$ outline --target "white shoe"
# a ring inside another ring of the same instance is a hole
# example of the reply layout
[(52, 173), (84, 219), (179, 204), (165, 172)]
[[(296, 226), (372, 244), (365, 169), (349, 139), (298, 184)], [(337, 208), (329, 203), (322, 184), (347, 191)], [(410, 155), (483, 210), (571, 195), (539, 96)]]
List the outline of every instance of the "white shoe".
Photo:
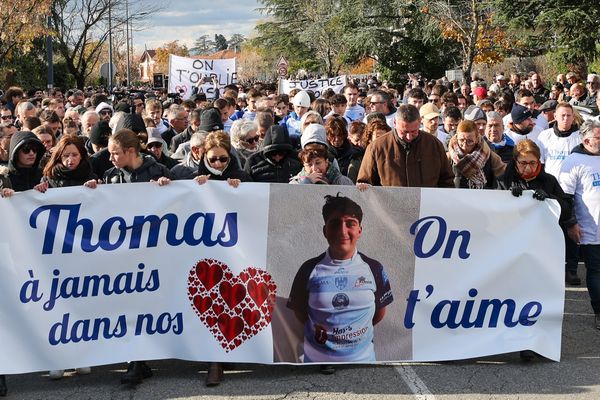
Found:
[(89, 367), (84, 367), (80, 368), (76, 368), (76, 373), (80, 375), (86, 375), (91, 373), (91, 368)]
[(50, 372), (49, 370), (49, 375), (50, 379), (57, 380), (62, 378), (64, 374), (65, 370), (51, 370)]

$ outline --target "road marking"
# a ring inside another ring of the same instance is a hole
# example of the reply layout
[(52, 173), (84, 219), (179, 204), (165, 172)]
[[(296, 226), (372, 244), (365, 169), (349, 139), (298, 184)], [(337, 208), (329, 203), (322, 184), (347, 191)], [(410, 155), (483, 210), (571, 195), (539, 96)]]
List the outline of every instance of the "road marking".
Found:
[(435, 400), (435, 396), (431, 393), (423, 381), (419, 377), (410, 365), (399, 365), (394, 368), (400, 375), (400, 376), (409, 387), (415, 396), (419, 400)]

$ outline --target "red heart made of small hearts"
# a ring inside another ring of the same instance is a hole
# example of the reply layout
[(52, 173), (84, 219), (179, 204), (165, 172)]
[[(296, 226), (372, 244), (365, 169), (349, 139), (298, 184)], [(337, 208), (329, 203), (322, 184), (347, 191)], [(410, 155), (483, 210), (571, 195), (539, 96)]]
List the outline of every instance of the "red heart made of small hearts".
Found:
[(232, 351), (270, 325), (277, 287), (271, 276), (267, 271), (254, 267), (245, 268), (239, 275), (233, 274), (227, 265), (217, 259), (202, 259), (189, 271), (188, 282), (188, 296), (193, 309), (203, 323), (226, 352)]

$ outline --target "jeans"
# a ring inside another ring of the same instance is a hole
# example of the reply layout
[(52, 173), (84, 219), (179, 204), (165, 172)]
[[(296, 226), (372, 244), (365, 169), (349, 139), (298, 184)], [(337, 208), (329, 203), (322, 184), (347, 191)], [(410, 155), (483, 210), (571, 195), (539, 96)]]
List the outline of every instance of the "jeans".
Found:
[(591, 304), (595, 314), (600, 314), (600, 245), (580, 245), (586, 269), (586, 278), (588, 291), (590, 296)]
[(563, 232), (565, 240), (565, 271), (570, 271), (576, 274), (578, 266), (579, 258), (579, 246), (568, 236), (566, 228), (562, 227)]

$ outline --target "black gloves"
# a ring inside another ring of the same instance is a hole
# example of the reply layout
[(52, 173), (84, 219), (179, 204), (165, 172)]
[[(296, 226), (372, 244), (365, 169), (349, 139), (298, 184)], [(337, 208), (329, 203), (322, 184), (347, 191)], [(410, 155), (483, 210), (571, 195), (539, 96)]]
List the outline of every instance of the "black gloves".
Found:
[(511, 190), (511, 194), (516, 197), (520, 197), (522, 194), (523, 190), (521, 187), (517, 186), (512, 186), (510, 190)]
[(545, 199), (549, 198), (549, 195), (542, 189), (536, 189), (533, 194), (533, 198), (536, 199), (540, 201), (544, 201)]

